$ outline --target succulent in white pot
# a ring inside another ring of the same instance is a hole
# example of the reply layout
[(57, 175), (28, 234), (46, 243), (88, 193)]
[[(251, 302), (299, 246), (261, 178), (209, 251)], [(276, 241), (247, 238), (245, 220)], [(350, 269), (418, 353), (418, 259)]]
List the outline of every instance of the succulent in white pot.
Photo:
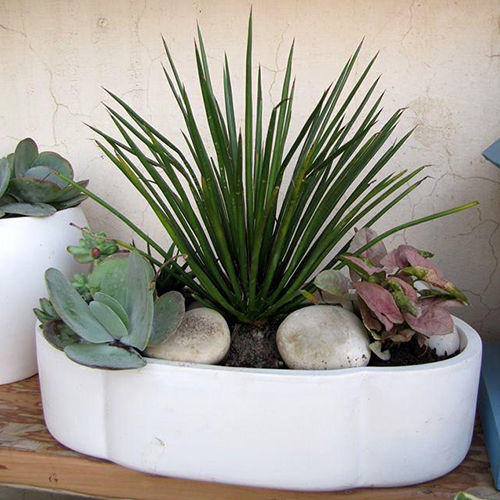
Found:
[[(0, 337), (0, 384), (10, 383), (34, 375), (37, 371), (32, 311), (44, 289), (43, 275), (47, 266), (55, 265), (68, 275), (78, 270), (78, 265), (65, 250), (65, 246), (75, 243), (80, 232), (69, 224), (86, 225), (86, 218), (78, 204), (86, 198), (74, 187), (59, 179), (54, 172), (60, 172), (72, 179), (73, 171), (68, 161), (55, 152), (39, 152), (34, 140), (27, 138), (18, 144), (14, 153), (0, 159), (0, 316), (1, 320)], [(88, 181), (82, 181), (79, 185), (86, 186)]]
[[(165, 74), (186, 125), (187, 152), (150, 124), (121, 99), (111, 94), (123, 111), (109, 110), (121, 136), (118, 140), (100, 130), (100, 148), (145, 199), (177, 249), (178, 258), (107, 201), (83, 187), (78, 188), (122, 220), (147, 244), (149, 252), (140, 254), (155, 267), (150, 304), (160, 301), (175, 280), (186, 297), (224, 316), (231, 329), (231, 342), (227, 355), (216, 366), (177, 355), (177, 346), (196, 337), (186, 326), (191, 310), (159, 346), (147, 346), (151, 333), (143, 330), (141, 345), (131, 343), (130, 321), (118, 338), (111, 331), (118, 323), (98, 314), (100, 295), (75, 298), (83, 317), (93, 317), (110, 334), (94, 339), (80, 322), (68, 323), (50, 270), (47, 277), (50, 298), (63, 324), (75, 333), (70, 346), (55, 347), (47, 331), (38, 330), (37, 338), (42, 398), (47, 426), (56, 439), (73, 449), (151, 473), (256, 486), (310, 490), (403, 485), (432, 479), (453, 469), (466, 455), (472, 434), (481, 352), (478, 334), (459, 319), (451, 319), (459, 334), (460, 350), (456, 356), (417, 366), (365, 366), (370, 355), (369, 340), (378, 330), (367, 331), (357, 312), (328, 306), (310, 306), (307, 311), (323, 311), (316, 346), (333, 355), (307, 368), (303, 365), (286, 367), (275, 338), (278, 326), (306, 306), (305, 297), (316, 292), (315, 276), (342, 263), (356, 226), (370, 228), (424, 181), (418, 178), (423, 168), (389, 174), (380, 174), (411, 133), (389, 143), (403, 110), (398, 110), (379, 125), (382, 95), (373, 99), (377, 79), (362, 91), (374, 61), (370, 61), (349, 90), (347, 83), (357, 64), (360, 47), (348, 61), (337, 80), (325, 91), (301, 128), (291, 126), (295, 86), (292, 80), (292, 47), (285, 72), (280, 101), (264, 121), (262, 84), (259, 72), (254, 88), (250, 18), (246, 62), (244, 127), (238, 130), (228, 61), (224, 63), (223, 102), (215, 97), (201, 33), (196, 46), (198, 76), (212, 144), (206, 146), (190, 100), (168, 49)], [(398, 231), (472, 207), (474, 202), (398, 225), (377, 236), (377, 242)], [(105, 352), (143, 360), (138, 367), (112, 366)], [(127, 281), (120, 306), (130, 316), (134, 283)], [(329, 325), (336, 322), (348, 325), (336, 338)], [(374, 239), (352, 253), (357, 257), (375, 245)], [(198, 329), (199, 337), (207, 336), (212, 326)], [(353, 350), (339, 355), (341, 342)], [(78, 187), (61, 173), (58, 177)], [(89, 357), (99, 351), (99, 360)]]

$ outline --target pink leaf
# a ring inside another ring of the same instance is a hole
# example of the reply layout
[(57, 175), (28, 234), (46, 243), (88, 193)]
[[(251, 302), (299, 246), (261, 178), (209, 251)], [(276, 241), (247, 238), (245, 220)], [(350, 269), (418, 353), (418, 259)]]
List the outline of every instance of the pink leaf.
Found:
[(453, 321), (451, 316), (445, 307), (445, 301), (438, 299), (424, 299), (419, 302), (420, 310), (420, 314), (416, 317), (409, 313), (405, 313), (404, 317), (409, 326), (416, 331), (427, 336), (447, 334), (453, 332)]
[(377, 267), (365, 262), (362, 258), (354, 256), (348, 255), (344, 255), (343, 258), (351, 262), (363, 270), (369, 275), (372, 275), (382, 271), (383, 270), (381, 267)]
[[(355, 229), (356, 232), (348, 250), (352, 253), (356, 253), (356, 251), (363, 247), (378, 236), (376, 232), (370, 228), (364, 227), (358, 231)], [(380, 260), (388, 254), (384, 243), (379, 241), (360, 255), (367, 258), (376, 265), (380, 264)]]
[(361, 281), (353, 284), (358, 294), (370, 310), (383, 325), (386, 330), (391, 330), (395, 324), (403, 323), (404, 319), (391, 294), (391, 293), (379, 285), (375, 283)]
[(387, 282), (388, 281), (393, 281), (397, 283), (402, 289), (404, 293), (412, 302), (416, 303), (416, 302), (418, 298), (418, 293), (412, 285), (400, 278), (395, 276), (388, 278)]
[(442, 276), (438, 268), (429, 260), (420, 255), (417, 249), (408, 245), (401, 245), (389, 253), (381, 260), (381, 264), (388, 268), (394, 269), (399, 268), (400, 269), (409, 266), (419, 266), (434, 270), (437, 274)]
[(362, 320), (366, 328), (370, 330), (378, 331), (382, 329), (382, 324), (377, 320), (368, 307), (364, 301), (359, 296), (358, 300), (359, 308), (361, 315)]

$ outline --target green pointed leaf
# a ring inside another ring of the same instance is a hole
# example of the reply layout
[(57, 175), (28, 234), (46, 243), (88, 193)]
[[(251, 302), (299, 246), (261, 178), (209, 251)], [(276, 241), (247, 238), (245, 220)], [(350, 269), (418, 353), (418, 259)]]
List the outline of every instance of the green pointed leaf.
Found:
[(103, 342), (109, 342), (114, 339), (91, 313), (88, 305), (61, 272), (53, 268), (49, 268), (45, 273), (45, 278), (49, 294), (50, 300), (56, 312), (68, 327), (69, 327), (85, 340), (96, 343)]
[(68, 177), (73, 178), (74, 173), (71, 165), (68, 160), (67, 160), (57, 153), (48, 151), (44, 152), (41, 152), (34, 161), (32, 167), (39, 166), (43, 166), (53, 170), (55, 170)]
[(185, 311), (185, 303), (184, 296), (180, 293), (175, 291), (171, 291), (164, 294), (155, 301), (154, 306), (154, 310), (152, 331), (148, 345), (155, 345), (164, 341), (168, 335), (176, 330), (182, 321)]
[(314, 304), (318, 304), (319, 302), (315, 295), (304, 289), (300, 290), (300, 292), (303, 297), (310, 302)]
[(5, 157), (0, 160), (0, 200), (7, 190), (11, 177), (11, 171), (9, 167), (7, 158)]
[(38, 155), (38, 148), (35, 142), (31, 138), (27, 138), (21, 141), (20, 141), (16, 148), (13, 159), (13, 165), (15, 177), (18, 178), (24, 176), (25, 172), (32, 166)]
[(113, 346), (106, 344), (72, 344), (64, 348), (64, 351), (69, 358), (77, 363), (93, 368), (112, 369), (133, 369), (140, 368), (146, 365), (145, 361), (136, 351), (117, 346)]
[(115, 339), (119, 339), (122, 337), (127, 335), (127, 328), (116, 313), (107, 305), (93, 300), (89, 305), (90, 310), (93, 315)]
[(56, 199), (60, 195), (61, 189), (57, 184), (47, 180), (42, 180), (32, 177), (23, 177), (10, 180), (9, 192), (17, 198), (24, 201), (32, 203), (48, 203)]
[(456, 496), (455, 494), (454, 500), (488, 500), (485, 498), (481, 498), (466, 492), (459, 492)]
[(100, 302), (106, 305), (111, 308), (114, 312), (120, 319), (125, 326), (127, 326), (128, 322), (127, 314), (122, 304), (117, 300), (113, 297), (109, 295), (102, 292), (97, 292), (93, 295), (93, 299), (98, 302)]
[(6, 213), (13, 215), (18, 215), (38, 217), (44, 217), (52, 215), (56, 213), (56, 209), (51, 205), (44, 203), (9, 203), (1, 206), (1, 210)]

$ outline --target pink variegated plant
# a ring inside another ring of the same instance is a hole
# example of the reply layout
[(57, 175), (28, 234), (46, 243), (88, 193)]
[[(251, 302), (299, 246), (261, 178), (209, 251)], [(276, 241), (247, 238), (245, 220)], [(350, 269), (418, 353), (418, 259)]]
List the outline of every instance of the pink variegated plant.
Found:
[(349, 249), (350, 253), (341, 256), (341, 266), (345, 265), (349, 268), (350, 280), (338, 269), (329, 269), (318, 274), (314, 283), (320, 291), (325, 292), (336, 301), (350, 300), (355, 303), (364, 324), (374, 339), (370, 346), (373, 352), (383, 359), (390, 359), (390, 348), (396, 344), (414, 339), (422, 346), (427, 338), (433, 335), (441, 335), (451, 333), (454, 327), (448, 306), (468, 304), (467, 298), (455, 285), (444, 277), (442, 272), (429, 259), (433, 255), (408, 245), (401, 245), (394, 250), (388, 253), (384, 244), (380, 241), (363, 250), (371, 241), (377, 238), (376, 233), (367, 227), (356, 232)]

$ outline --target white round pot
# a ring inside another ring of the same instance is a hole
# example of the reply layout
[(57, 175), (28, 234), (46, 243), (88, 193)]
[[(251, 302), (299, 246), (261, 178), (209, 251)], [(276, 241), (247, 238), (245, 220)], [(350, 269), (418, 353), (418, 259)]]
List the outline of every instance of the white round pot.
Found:
[(80, 225), (88, 225), (80, 206), (56, 212), (53, 216), (43, 217), (21, 217), (0, 219), (0, 384), (10, 383), (32, 376), (37, 372), (37, 368), (33, 327), (35, 320), (33, 308), (38, 306), (39, 298), (47, 296), (44, 279), (44, 272), (49, 267), (56, 267), (68, 276), (77, 271), (80, 267), (66, 249), (66, 245), (77, 244), (80, 231), (70, 225), (70, 221)]
[(408, 485), (433, 479), (450, 471), (462, 461), (468, 451), (472, 437), (481, 357), (481, 342), (477, 333), (463, 321), (455, 319), (461, 338), (461, 353), (452, 359), (426, 365), (388, 368), (369, 367), (324, 371), (304, 371), (234, 368), (186, 364), (151, 359), (140, 370), (110, 371), (88, 368), (74, 363), (47, 342), (39, 329), (37, 336), (41, 391), (46, 425), (55, 439), (74, 450), (145, 472), (176, 477), (262, 487), (304, 490), (334, 490), (359, 487)]

